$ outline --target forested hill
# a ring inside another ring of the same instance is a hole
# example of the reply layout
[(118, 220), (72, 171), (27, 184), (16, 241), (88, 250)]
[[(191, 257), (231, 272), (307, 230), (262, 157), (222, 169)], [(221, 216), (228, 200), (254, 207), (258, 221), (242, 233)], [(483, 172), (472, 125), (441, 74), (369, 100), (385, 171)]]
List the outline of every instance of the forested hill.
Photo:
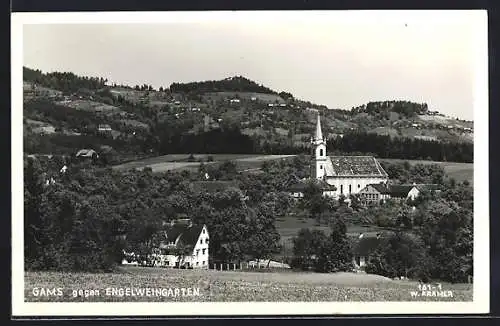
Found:
[(70, 72), (58, 72), (44, 73), (40, 70), (36, 70), (25, 67), (23, 67), (23, 80), (37, 84), (46, 87), (66, 92), (77, 92), (78, 90), (85, 89), (93, 91), (101, 89), (106, 86), (107, 79), (100, 77), (82, 77)]
[[(81, 148), (98, 148), (102, 145), (110, 146), (122, 155), (164, 154), (182, 150), (191, 153), (204, 152), (209, 148), (216, 153), (227, 153), (236, 149), (221, 139), (238, 139), (240, 143), (249, 145), (238, 148), (238, 152), (246, 150), (252, 153), (275, 154), (294, 154), (308, 151), (318, 112), (320, 113), (323, 132), (330, 142), (337, 142), (334, 148), (347, 153), (358, 152), (367, 152), (384, 157), (412, 157), (422, 159), (471, 161), (473, 154), (473, 123), (444, 116), (426, 104), (401, 100), (375, 101), (348, 109), (334, 109), (295, 98), (293, 94), (282, 91), (278, 93), (244, 77), (233, 77), (222, 80), (185, 83), (174, 83), (170, 86), (156, 88), (146, 84), (133, 86), (110, 84), (106, 78), (79, 76), (69, 72), (52, 72), (48, 73), (24, 67), (23, 85), (24, 103), (25, 150), (29, 153), (51, 153), (77, 151)], [(362, 144), (369, 136), (368, 147)], [(99, 130), (99, 126), (105, 126), (107, 131)]]
[(235, 76), (216, 81), (215, 80), (207, 81), (184, 83), (173, 83), (170, 87), (170, 92), (177, 92), (188, 93), (195, 92), (200, 94), (214, 92), (250, 92), (270, 94), (277, 94), (276, 92), (268, 88), (258, 84), (242, 76)]

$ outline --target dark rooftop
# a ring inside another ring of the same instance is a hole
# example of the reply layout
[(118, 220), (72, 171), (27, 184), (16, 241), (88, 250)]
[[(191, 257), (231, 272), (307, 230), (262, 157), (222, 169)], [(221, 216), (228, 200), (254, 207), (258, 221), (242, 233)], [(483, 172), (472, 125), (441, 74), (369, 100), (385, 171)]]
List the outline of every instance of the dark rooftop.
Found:
[(331, 164), (327, 164), (326, 168), (327, 176), (372, 176), (387, 177), (387, 174), (378, 161), (374, 157), (370, 156), (331, 156), (330, 159)]

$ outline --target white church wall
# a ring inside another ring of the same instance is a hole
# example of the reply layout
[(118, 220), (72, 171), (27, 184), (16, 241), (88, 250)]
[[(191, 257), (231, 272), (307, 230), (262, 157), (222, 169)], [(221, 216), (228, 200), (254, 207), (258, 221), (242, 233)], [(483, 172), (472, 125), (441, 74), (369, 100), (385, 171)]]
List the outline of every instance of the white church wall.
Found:
[(387, 178), (377, 177), (331, 177), (326, 180), (328, 184), (333, 185), (338, 189), (335, 192), (335, 198), (342, 194), (347, 197), (352, 194), (356, 194), (358, 193), (369, 184), (374, 184), (382, 182), (387, 182)]

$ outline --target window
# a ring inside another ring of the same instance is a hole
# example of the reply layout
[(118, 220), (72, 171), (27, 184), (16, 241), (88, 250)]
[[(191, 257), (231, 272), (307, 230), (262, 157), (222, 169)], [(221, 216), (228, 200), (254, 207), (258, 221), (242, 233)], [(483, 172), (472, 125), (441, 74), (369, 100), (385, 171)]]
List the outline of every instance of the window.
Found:
[(202, 254), (205, 255), (206, 251), (206, 249), (202, 249)]
[(351, 193), (351, 189), (352, 191), (351, 186), (351, 185), (349, 185), (349, 193)]
[(204, 261), (203, 260), (202, 265), (206, 265), (206, 262)]
[(320, 169), (323, 169), (323, 167), (324, 166), (320, 165)]
[(200, 244), (204, 243), (203, 242), (203, 239), (200, 239)]
[(323, 156), (323, 149), (320, 149), (320, 156)]
[(199, 251), (201, 250), (197, 249), (196, 252), (197, 257), (199, 255)]
[(202, 233), (205, 234), (205, 229), (203, 229)]
[(196, 266), (200, 265), (199, 264), (198, 260), (196, 263)]
[(343, 194), (343, 184), (342, 186), (341, 184), (340, 189), (341, 194)]
[(358, 184), (358, 188), (360, 188), (360, 184)]
[(205, 241), (206, 245), (207, 244), (209, 243), (209, 239), (207, 238)]

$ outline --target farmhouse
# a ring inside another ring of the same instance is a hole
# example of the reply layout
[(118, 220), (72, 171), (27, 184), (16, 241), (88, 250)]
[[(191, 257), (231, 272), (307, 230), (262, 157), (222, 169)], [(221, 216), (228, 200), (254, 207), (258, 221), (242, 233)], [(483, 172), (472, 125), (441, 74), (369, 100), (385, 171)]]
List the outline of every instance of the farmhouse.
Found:
[(112, 132), (112, 128), (107, 124), (99, 124), (98, 127), (98, 131), (102, 133)]
[(163, 231), (161, 244), (155, 251), (153, 255), (156, 266), (182, 268), (187, 268), (208, 269), (209, 263), (209, 234), (206, 225), (194, 225), (190, 219), (184, 219), (173, 221), (167, 225)]
[(368, 185), (359, 192), (361, 203), (365, 205), (376, 204), (383, 202), (388, 199), (404, 200), (408, 199), (415, 200), (419, 196), (422, 191), (439, 191), (437, 184), (413, 184), (399, 185), (373, 184)]
[(76, 153), (76, 157), (82, 159), (92, 159), (97, 158), (99, 157), (97, 153), (97, 152), (92, 149), (81, 149)]
[(384, 184), (370, 184), (360, 190), (359, 194), (360, 196), (360, 200), (363, 205), (378, 204), (382, 201), (382, 202), (392, 197), (390, 195), (390, 190), (388, 186)]
[(337, 198), (341, 195), (348, 197), (352, 194), (356, 194), (369, 184), (388, 183), (388, 175), (377, 160), (377, 159), (371, 156), (335, 156), (327, 157), (326, 140), (322, 134), (320, 119), (320, 115), (318, 113), (315, 136), (310, 140), (315, 148), (315, 162), (313, 175), (318, 179), (323, 180), (329, 184), (335, 186), (336, 190), (330, 193), (332, 197)]
[(418, 197), (419, 192), (418, 188), (414, 185), (391, 185), (390, 188), (389, 193), (391, 198), (398, 199), (411, 199), (413, 200)]
[(353, 252), (353, 264), (357, 270), (363, 270), (368, 262), (369, 259), (372, 254), (378, 247), (382, 241), (383, 235), (381, 234), (372, 235), (368, 235), (360, 234), (354, 245)]
[[(301, 180), (291, 185), (288, 189), (289, 194), (294, 198), (298, 199), (304, 197), (304, 193), (307, 187), (308, 187), (308, 183)], [(334, 196), (334, 194), (336, 190), (335, 186), (329, 184), (323, 180), (316, 180), (316, 183), (320, 188), (322, 190), (323, 196)]]

